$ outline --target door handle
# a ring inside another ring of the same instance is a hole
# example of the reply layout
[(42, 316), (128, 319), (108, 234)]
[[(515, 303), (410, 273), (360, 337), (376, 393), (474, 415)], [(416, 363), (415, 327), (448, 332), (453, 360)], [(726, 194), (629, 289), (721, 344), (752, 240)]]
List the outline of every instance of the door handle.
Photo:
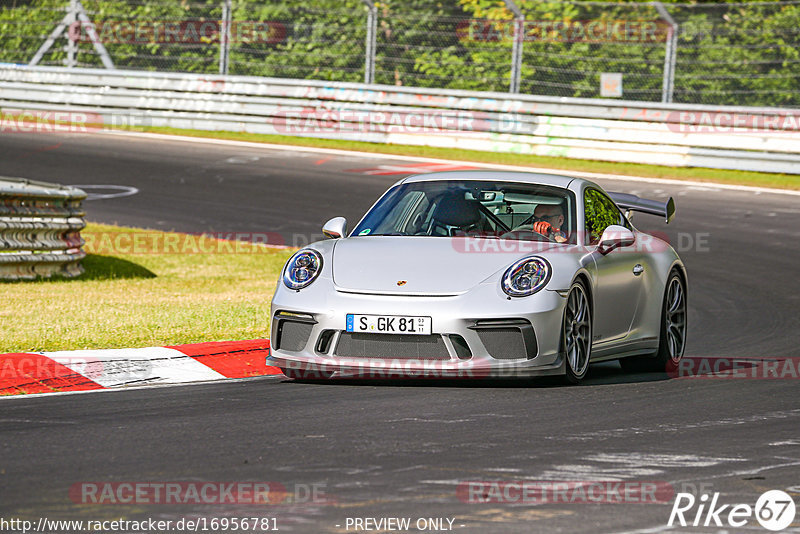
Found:
[(632, 271), (635, 276), (637, 276), (641, 275), (644, 271), (644, 267), (640, 264), (636, 264), (633, 268)]

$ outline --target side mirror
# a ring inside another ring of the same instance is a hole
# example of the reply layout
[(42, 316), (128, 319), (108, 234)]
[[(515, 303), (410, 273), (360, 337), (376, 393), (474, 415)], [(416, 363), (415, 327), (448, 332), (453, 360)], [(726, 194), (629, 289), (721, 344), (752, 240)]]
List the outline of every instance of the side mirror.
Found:
[(674, 200), (671, 196), (666, 203), (665, 207), (666, 223), (669, 224), (675, 215), (676, 209)]
[(598, 252), (605, 255), (617, 248), (631, 246), (635, 241), (635, 236), (631, 230), (619, 225), (610, 225), (604, 230), (597, 247)]
[(344, 217), (335, 217), (325, 223), (322, 229), (323, 234), (328, 238), (333, 239), (337, 239), (346, 235), (346, 228), (347, 222)]

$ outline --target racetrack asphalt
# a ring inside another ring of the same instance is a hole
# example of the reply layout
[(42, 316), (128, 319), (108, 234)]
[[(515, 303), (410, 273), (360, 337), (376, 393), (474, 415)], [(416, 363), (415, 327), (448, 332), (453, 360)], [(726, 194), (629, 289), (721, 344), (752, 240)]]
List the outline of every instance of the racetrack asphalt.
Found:
[[(614, 362), (593, 366), (585, 385), (567, 388), (551, 381), (475, 383), (462, 381), (312, 384), (269, 378), (176, 387), (3, 400), (0, 410), (0, 517), (82, 519), (274, 516), (282, 532), (347, 532), (347, 517), (435, 517), (452, 518), (455, 532), (716, 532), (723, 528), (666, 528), (672, 504), (602, 504), (557, 502), (544, 504), (472, 503), (459, 500), (458, 483), (465, 481), (652, 481), (669, 483), (675, 490), (720, 492), (720, 502), (752, 505), (766, 489), (789, 489), (800, 506), (800, 379), (670, 379), (666, 375), (624, 374)], [(99, 135), (0, 135), (0, 174), (70, 184), (136, 186), (137, 195), (86, 202), (88, 220), (186, 232), (277, 232), (287, 244), (305, 245), (331, 216), (344, 215), (352, 225), (386, 188), (404, 175), (368, 175), (359, 170), (408, 162), (371, 158)], [(689, 335), (687, 357), (800, 357), (800, 204), (796, 197), (721, 190), (709, 187), (598, 180), (605, 188), (656, 198), (673, 195), (679, 210), (669, 227), (657, 218), (638, 214), (633, 223), (645, 231), (664, 232), (678, 249), (689, 270)], [(317, 483), (329, 497), (328, 501), (273, 506), (188, 504), (172, 505), (85, 505), (70, 500), (69, 487), (85, 481), (270, 481), (298, 491)], [(800, 515), (791, 529), (800, 533)]]

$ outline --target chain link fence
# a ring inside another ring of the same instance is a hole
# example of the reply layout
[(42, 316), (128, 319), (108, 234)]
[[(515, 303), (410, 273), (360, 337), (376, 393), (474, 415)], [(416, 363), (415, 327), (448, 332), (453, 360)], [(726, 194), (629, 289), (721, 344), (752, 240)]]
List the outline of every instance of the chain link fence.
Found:
[(630, 2), (624, 3), (487, 0), (395, 0), (380, 2), (369, 0), (182, 0), (0, 0), (0, 61), (8, 63), (232, 74), (520, 93), (564, 97), (600, 97), (701, 104), (800, 107), (800, 0), (781, 2), (713, 3)]

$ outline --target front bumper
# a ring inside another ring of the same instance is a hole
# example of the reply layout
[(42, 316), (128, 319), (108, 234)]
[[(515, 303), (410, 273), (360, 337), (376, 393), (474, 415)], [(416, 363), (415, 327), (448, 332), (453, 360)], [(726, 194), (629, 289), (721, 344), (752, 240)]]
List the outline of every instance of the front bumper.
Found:
[[(267, 363), (286, 370), (298, 370), (300, 375), (327, 377), (331, 374), (372, 378), (475, 378), (520, 377), (564, 374), (564, 360), (559, 351), (565, 298), (555, 291), (543, 290), (529, 297), (509, 299), (496, 284), (482, 284), (464, 294), (449, 296), (378, 295), (342, 292), (321, 281), (300, 291), (291, 291), (279, 286), (272, 303), (271, 354)], [(410, 316), (430, 316), (432, 320), (432, 336), (374, 334), (354, 334), (346, 332), (346, 314)]]

